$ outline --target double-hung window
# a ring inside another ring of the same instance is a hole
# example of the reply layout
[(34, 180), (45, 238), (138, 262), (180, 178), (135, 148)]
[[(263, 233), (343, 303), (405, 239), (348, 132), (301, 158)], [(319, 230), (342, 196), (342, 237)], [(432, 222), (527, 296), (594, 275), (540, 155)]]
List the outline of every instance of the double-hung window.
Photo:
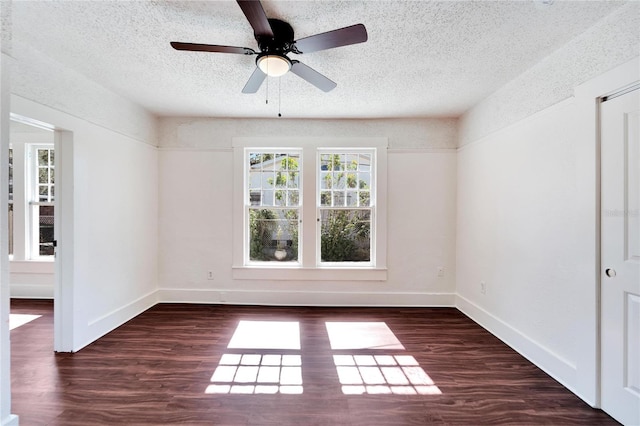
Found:
[[(234, 212), (234, 277), (252, 279), (252, 272), (260, 271), (254, 278), (301, 279), (332, 279), (377, 280), (386, 279), (386, 212), (383, 207), (386, 193), (386, 139), (378, 138), (358, 139), (356, 144), (349, 145), (350, 140), (331, 141), (323, 140), (270, 140), (246, 138), (234, 142), (235, 191)], [(331, 272), (340, 271), (341, 276)]]
[(29, 145), (29, 164), (30, 170), (29, 179), (28, 210), (30, 249), (30, 258), (37, 258), (43, 256), (52, 256), (54, 252), (54, 216), (55, 182), (54, 150), (53, 145)]
[(320, 148), (318, 150), (317, 179), (319, 188), (317, 192), (319, 224), (319, 264), (324, 265), (333, 264), (337, 266), (346, 262), (356, 265), (373, 265), (372, 253), (375, 229), (372, 225), (376, 206), (375, 197), (375, 149), (352, 149)]
[(249, 262), (299, 262), (299, 248), (301, 196), (301, 150), (268, 150), (250, 149), (246, 151), (247, 189), (245, 199), (245, 215), (247, 226), (246, 256)]
[(8, 195), (8, 252), (10, 256), (13, 256), (14, 246), (14, 195), (13, 172), (13, 149), (9, 147), (8, 172), (8, 183), (9, 181)]

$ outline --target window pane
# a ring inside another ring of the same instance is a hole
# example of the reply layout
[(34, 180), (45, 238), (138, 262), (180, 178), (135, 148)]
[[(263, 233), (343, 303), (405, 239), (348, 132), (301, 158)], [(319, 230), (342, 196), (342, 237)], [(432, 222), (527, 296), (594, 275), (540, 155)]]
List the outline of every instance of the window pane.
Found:
[(300, 202), (299, 191), (295, 190), (291, 190), (293, 191), (288, 191), (288, 201), (287, 205), (290, 206), (299, 206)]
[(39, 174), (38, 180), (39, 178), (39, 183), (45, 184), (48, 183), (49, 179), (48, 168), (44, 167), (40, 167), (38, 170), (38, 176)]
[(370, 206), (370, 192), (366, 191), (363, 191), (359, 192), (359, 202), (361, 207), (366, 207)]
[(44, 201), (45, 202), (49, 200), (48, 195), (49, 197), (48, 186), (46, 185), (39, 185), (38, 191), (39, 197), (39, 201), (43, 202)]
[(299, 172), (295, 171), (289, 171), (288, 173), (287, 186), (290, 188), (298, 188), (299, 186)]
[(360, 154), (359, 159), (359, 163), (358, 170), (366, 172), (370, 172), (371, 170), (371, 155), (369, 154)]
[(261, 205), (264, 206), (273, 206), (274, 204), (274, 191), (272, 190), (266, 190), (262, 191)]
[(347, 207), (358, 207), (358, 200), (359, 200), (357, 191), (347, 191), (346, 199), (346, 203)]
[(261, 183), (262, 173), (260, 172), (256, 172), (252, 171), (249, 175), (249, 188), (261, 188)]
[(369, 210), (321, 210), (321, 262), (369, 262), (371, 258), (370, 251), (370, 239), (371, 215)]
[(251, 261), (274, 261), (278, 262), (289, 261), (297, 261), (298, 257), (299, 214), (297, 209), (255, 209), (251, 208), (249, 212), (250, 242), (249, 240), (250, 250), (249, 257)]
[(48, 166), (49, 164), (49, 159), (48, 150), (46, 149), (39, 149), (37, 150), (38, 154), (38, 165), (41, 166)]
[(325, 206), (327, 207), (331, 206), (331, 192), (329, 191), (322, 191), (320, 195), (320, 202), (321, 206)]
[(54, 236), (54, 206), (37, 206), (39, 210), (39, 252), (40, 256), (50, 256), (54, 254), (54, 248), (53, 244)]

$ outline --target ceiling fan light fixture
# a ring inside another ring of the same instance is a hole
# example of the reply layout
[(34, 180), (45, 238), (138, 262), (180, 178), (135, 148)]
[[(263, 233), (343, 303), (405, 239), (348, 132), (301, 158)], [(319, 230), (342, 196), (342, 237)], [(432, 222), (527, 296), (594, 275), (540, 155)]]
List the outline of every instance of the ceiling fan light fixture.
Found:
[(262, 55), (257, 60), (257, 64), (261, 71), (267, 75), (271, 77), (279, 77), (287, 73), (291, 68), (291, 62), (286, 56), (278, 55)]

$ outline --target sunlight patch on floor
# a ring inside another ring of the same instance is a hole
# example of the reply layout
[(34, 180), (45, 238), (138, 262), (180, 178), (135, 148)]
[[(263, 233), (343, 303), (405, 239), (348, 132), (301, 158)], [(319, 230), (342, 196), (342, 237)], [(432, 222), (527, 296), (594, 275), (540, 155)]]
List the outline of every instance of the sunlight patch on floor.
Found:
[(354, 395), (359, 394), (388, 394), (411, 395), (438, 395), (442, 393), (425, 371), (419, 365), (413, 356), (407, 355), (334, 355), (334, 362), (342, 388), (344, 394)]
[(385, 322), (326, 322), (326, 327), (330, 341), (331, 349), (335, 350), (372, 349), (385, 349), (404, 350), (404, 347), (389, 328)]
[(12, 330), (28, 323), (36, 319), (41, 317), (43, 315), (21, 314), (9, 314), (9, 329)]
[(298, 322), (270, 321), (240, 321), (227, 347), (230, 349), (269, 349), (292, 350), (300, 350), (300, 331)]
[(206, 388), (205, 393), (210, 394), (303, 394), (302, 379), (302, 361), (300, 355), (277, 354), (224, 354), (210, 380), (213, 383)]

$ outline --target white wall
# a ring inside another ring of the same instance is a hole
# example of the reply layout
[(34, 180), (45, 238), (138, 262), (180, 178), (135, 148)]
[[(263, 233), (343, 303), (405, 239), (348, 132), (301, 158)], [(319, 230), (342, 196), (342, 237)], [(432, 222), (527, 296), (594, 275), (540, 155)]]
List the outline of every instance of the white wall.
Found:
[[(582, 348), (574, 337), (585, 330), (581, 324), (580, 307), (593, 302), (595, 226), (592, 220), (594, 209), (594, 176), (581, 176), (580, 170), (587, 165), (577, 163), (590, 160), (584, 151), (593, 154), (595, 147), (580, 143), (573, 137), (578, 124), (571, 99), (461, 149), (458, 156), (457, 290), (461, 309), (522, 353), (528, 356), (573, 390)], [(486, 281), (486, 294), (481, 293), (480, 281)], [(590, 177), (590, 189), (585, 187), (585, 180)]]
[[(169, 118), (160, 120), (160, 251), (159, 298), (166, 301), (338, 305), (452, 305), (455, 281), (455, 212), (456, 126), (456, 120), (282, 120), (190, 119)], [(233, 280), (232, 275), (232, 227), (233, 195), (232, 190), (233, 164), (232, 138), (242, 136), (270, 136), (309, 137), (320, 136), (330, 137), (381, 136), (389, 138), (388, 171), (388, 280), (384, 282), (352, 281), (279, 281)], [(445, 277), (436, 277), (436, 266), (444, 266), (447, 272)], [(207, 280), (208, 270), (215, 271), (215, 280)]]
[[(598, 405), (597, 332), (598, 311), (597, 176), (596, 98), (640, 79), (637, 57), (575, 89), (578, 96), (570, 98), (466, 145), (458, 152), (457, 288), (458, 308), (516, 349), (591, 405)], [(481, 292), (480, 281), (486, 281), (486, 294)], [(593, 85), (598, 82), (596, 91), (582, 89)]]
[[(457, 190), (457, 307), (562, 383), (592, 406), (598, 406), (598, 301), (599, 283), (597, 233), (598, 192), (596, 98), (640, 79), (640, 3), (629, 2), (475, 106), (461, 118)], [(481, 280), (486, 282), (486, 294), (481, 292)]]
[[(11, 361), (9, 330), (9, 296), (8, 234), (7, 208), (8, 190), (8, 174), (3, 173), (0, 179), (0, 199), (4, 201), (0, 210), (0, 425), (18, 425), (18, 417), (11, 414), (11, 388), (10, 359)], [(9, 110), (10, 101), (9, 80), (10, 67), (9, 60), (4, 54), (0, 54), (0, 170), (4, 170), (8, 167)], [(6, 6), (3, 1), (0, 5), (0, 15), (4, 15)]]

